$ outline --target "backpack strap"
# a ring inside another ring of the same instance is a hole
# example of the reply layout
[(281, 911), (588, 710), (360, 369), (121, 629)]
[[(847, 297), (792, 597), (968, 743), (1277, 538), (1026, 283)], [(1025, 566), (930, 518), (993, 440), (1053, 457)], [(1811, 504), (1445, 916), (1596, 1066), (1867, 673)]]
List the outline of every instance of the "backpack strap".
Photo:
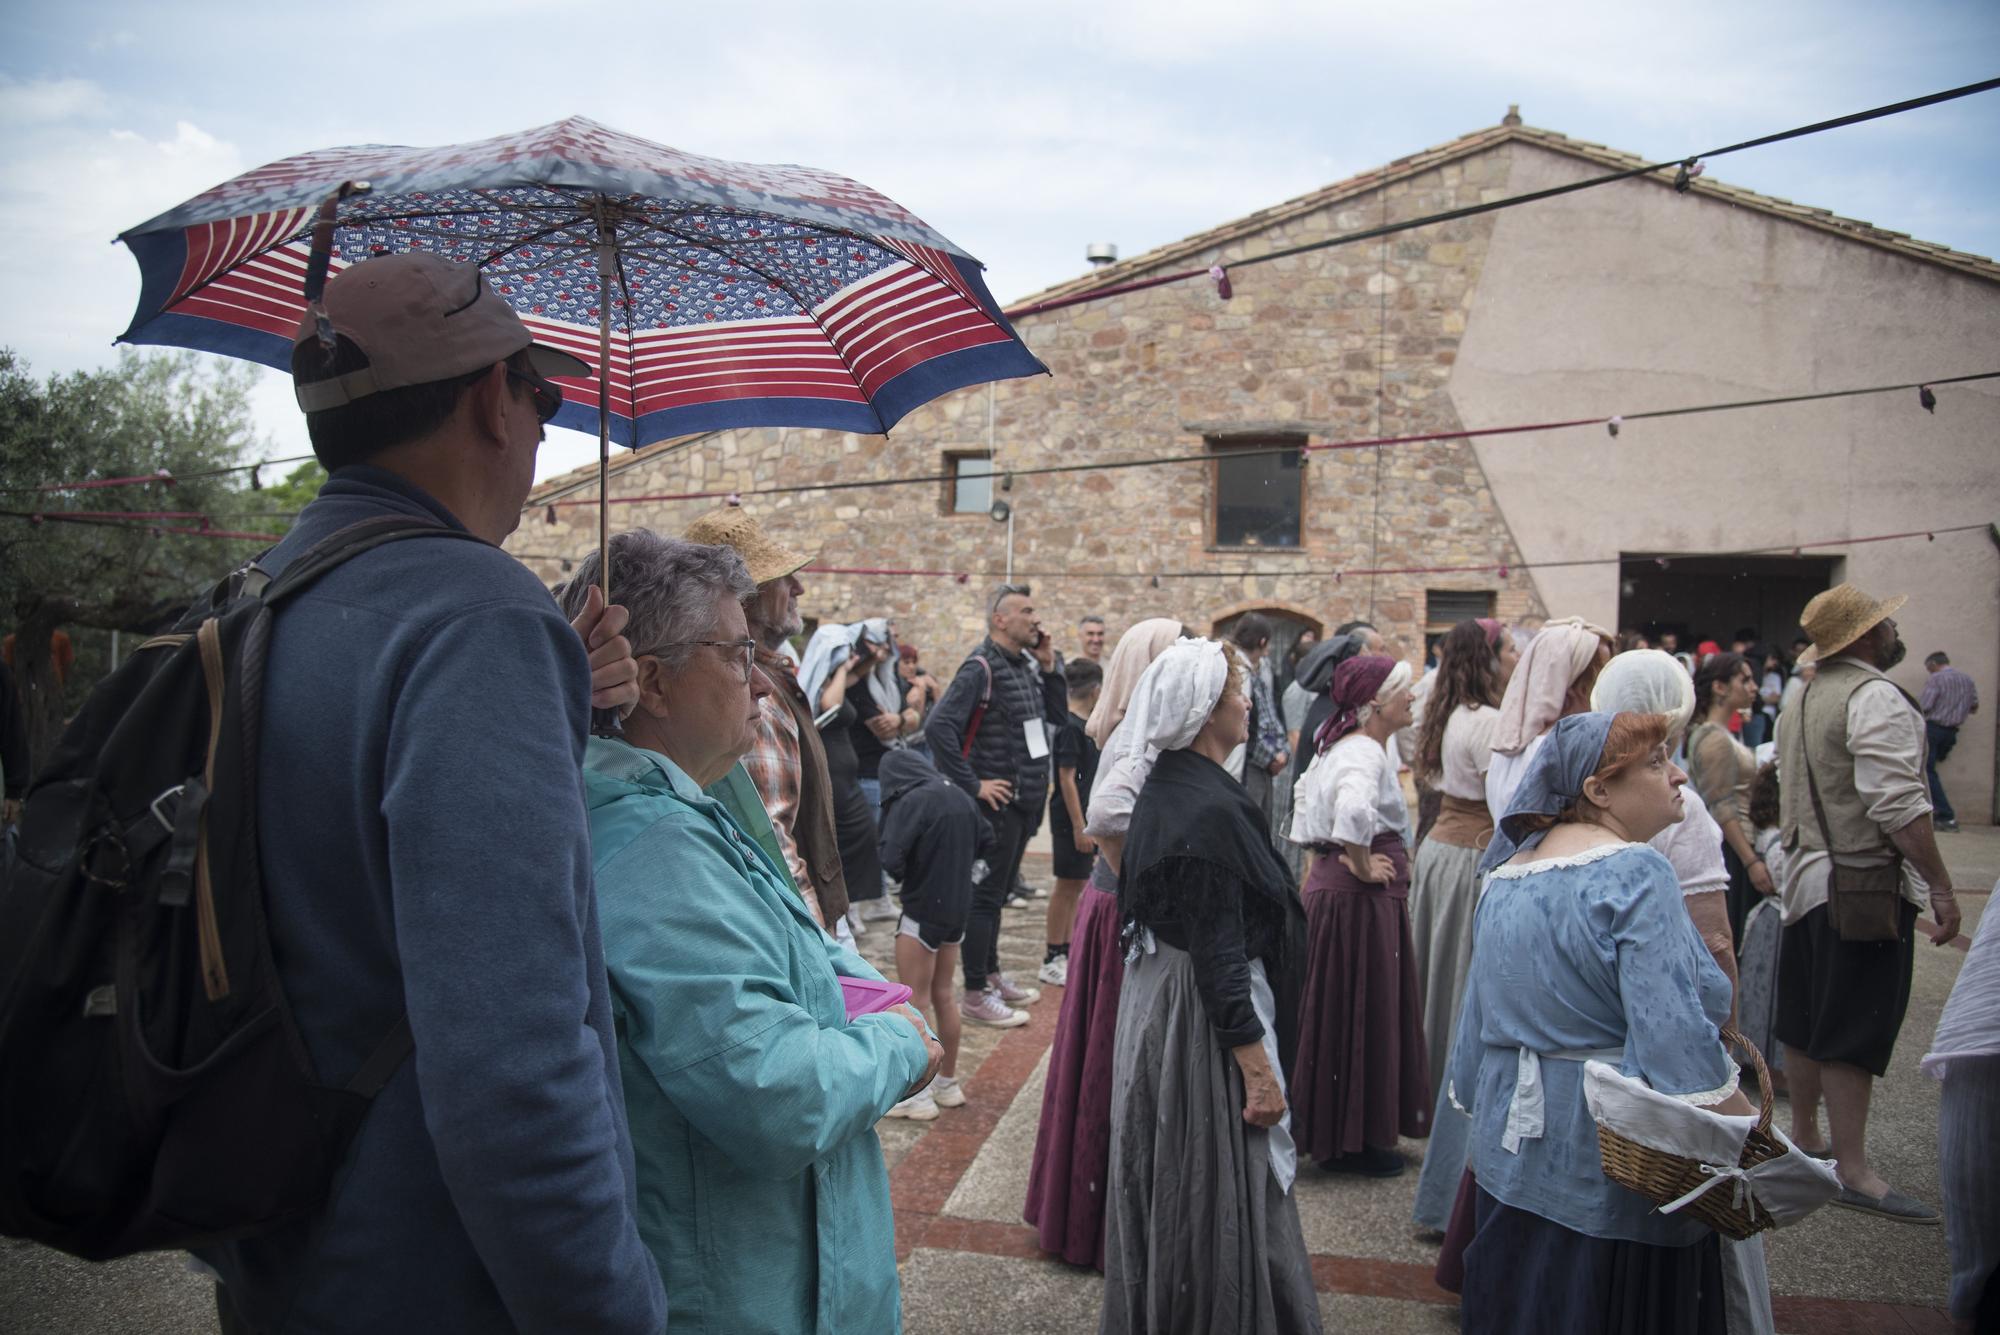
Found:
[(431, 520), (402, 515), (383, 515), (340, 528), (299, 555), (263, 590), (263, 602), (274, 608), (350, 558), (387, 543), (413, 537), (436, 536), (485, 542), (472, 533)]
[(407, 1012), (403, 1012), (393, 1027), (380, 1041), (345, 1087), (346, 1092), (371, 1100), (386, 1084), (401, 1064), (413, 1052), (414, 1042)]
[(985, 681), (980, 699), (970, 715), (961, 751), (962, 758), (969, 758), (978, 731), (990, 705), (993, 686), (993, 670), (984, 653), (975, 651), (974, 658), (984, 671)]

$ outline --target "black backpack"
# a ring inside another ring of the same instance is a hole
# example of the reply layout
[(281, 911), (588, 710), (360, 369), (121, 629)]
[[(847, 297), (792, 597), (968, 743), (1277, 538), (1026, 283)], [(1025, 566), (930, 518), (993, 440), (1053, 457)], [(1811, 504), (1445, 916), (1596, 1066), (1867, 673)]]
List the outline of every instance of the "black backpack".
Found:
[(300, 554), (274, 581), (254, 560), (216, 585), (167, 633), (151, 638), (95, 690), (28, 791), (15, 860), (0, 898), (0, 1231), (94, 1260), (250, 1236), (319, 1206), (368, 1105), (413, 1047), (405, 1016), (343, 1088), (318, 1082), (272, 965), (255, 822), (263, 675), (273, 615), (283, 603), (340, 563), (384, 543), (421, 536), (473, 537), (428, 521), (392, 515), (348, 526)]

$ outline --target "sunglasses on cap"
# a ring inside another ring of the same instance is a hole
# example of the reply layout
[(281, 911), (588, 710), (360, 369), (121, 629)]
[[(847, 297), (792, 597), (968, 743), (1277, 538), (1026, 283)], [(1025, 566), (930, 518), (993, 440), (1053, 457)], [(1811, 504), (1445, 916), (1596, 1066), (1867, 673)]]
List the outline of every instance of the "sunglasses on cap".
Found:
[(509, 366), (507, 370), (508, 377), (527, 386), (532, 396), (539, 421), (546, 427), (558, 412), (563, 402), (563, 396), (559, 387), (548, 381), (532, 374), (523, 372)]

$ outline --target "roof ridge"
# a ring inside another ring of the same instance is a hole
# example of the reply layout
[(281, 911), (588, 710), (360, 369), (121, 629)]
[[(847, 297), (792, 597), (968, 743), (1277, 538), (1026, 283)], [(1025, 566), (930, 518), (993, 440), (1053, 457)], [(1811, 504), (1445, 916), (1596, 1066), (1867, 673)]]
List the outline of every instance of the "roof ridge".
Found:
[[(1225, 245), (1275, 225), (1498, 145), (1518, 141), (1621, 169), (1647, 165), (1647, 158), (1538, 127), (1505, 124), (1477, 130), (1397, 159), (1037, 291), (1005, 304), (1010, 309), (1124, 283), (1198, 252)], [(2000, 262), (1835, 213), (1705, 176), (1690, 182), (1689, 193), (1705, 194), (1821, 230), (1992, 281), (2000, 282)], [(1657, 179), (1659, 185), (1671, 187), (1672, 181)]]

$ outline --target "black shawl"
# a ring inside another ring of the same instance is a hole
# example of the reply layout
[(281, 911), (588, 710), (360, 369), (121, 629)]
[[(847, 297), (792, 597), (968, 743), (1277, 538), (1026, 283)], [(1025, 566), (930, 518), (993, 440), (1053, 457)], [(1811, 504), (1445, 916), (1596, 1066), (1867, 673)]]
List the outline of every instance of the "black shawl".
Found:
[(1148, 873), (1175, 859), (1194, 858), (1210, 865), (1266, 903), (1284, 923), (1284, 944), (1276, 959), (1267, 960), (1267, 972), (1276, 1003), (1281, 1056), (1290, 1064), (1299, 991), (1303, 982), (1305, 914), (1289, 865), (1271, 845), (1266, 815), (1222, 766), (1190, 749), (1161, 752), (1136, 801), (1123, 851), (1119, 891), (1121, 920), (1129, 930), (1134, 920), (1132, 906), (1139, 895), (1154, 893)]

